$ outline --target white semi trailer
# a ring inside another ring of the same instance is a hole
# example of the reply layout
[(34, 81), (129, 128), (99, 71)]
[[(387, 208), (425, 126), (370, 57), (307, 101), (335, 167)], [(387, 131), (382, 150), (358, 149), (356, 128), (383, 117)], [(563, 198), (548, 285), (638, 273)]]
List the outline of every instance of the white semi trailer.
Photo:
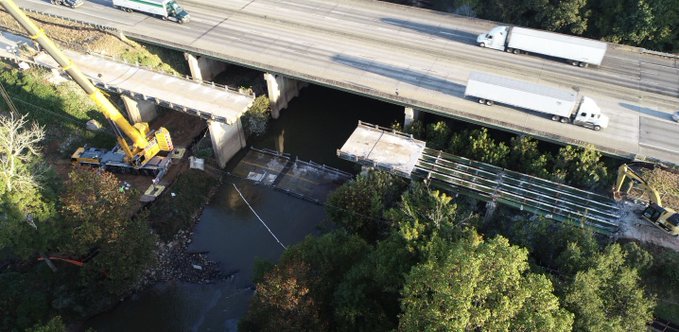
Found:
[(172, 19), (179, 23), (186, 23), (190, 21), (190, 15), (180, 6), (173, 0), (113, 0), (113, 7), (129, 12), (136, 11), (159, 17), (165, 20)]
[(516, 107), (543, 113), (550, 115), (552, 120), (564, 123), (572, 123), (598, 131), (608, 126), (609, 118), (601, 112), (601, 110), (590, 97), (580, 97), (576, 91), (559, 89), (511, 79), (479, 72), (470, 73), (464, 96), (476, 98), (480, 103), (491, 105), (496, 102)]
[(539, 54), (564, 59), (573, 65), (584, 67), (591, 65), (600, 65), (607, 50), (607, 43), (599, 41), (556, 33), (518, 27), (498, 26), (486, 33), (482, 34), (477, 37), (478, 46), (491, 48), (503, 51), (511, 52), (516, 54), (524, 52)]

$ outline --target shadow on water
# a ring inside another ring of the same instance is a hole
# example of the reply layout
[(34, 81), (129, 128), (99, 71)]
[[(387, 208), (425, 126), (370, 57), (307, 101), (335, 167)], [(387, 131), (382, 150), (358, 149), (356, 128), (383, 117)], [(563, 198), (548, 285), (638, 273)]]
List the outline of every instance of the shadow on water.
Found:
[(639, 113), (648, 115), (659, 118), (664, 120), (668, 120), (672, 121), (672, 115), (667, 113), (662, 112), (649, 108), (643, 107), (636, 105), (624, 103), (619, 103), (621, 106), (625, 108)]
[(459, 91), (463, 91), (464, 86), (444, 79), (433, 77), (426, 73), (409, 69), (408, 68), (395, 66), (377, 62), (378, 61), (339, 54), (332, 57), (333, 61), (365, 71), (370, 72), (387, 77), (419, 87), (423, 89), (437, 91), (448, 95), (461, 96)]
[[(194, 231), (189, 251), (208, 252), (208, 258), (218, 263), (223, 272), (230, 275), (228, 279), (206, 285), (190, 284), (177, 281), (160, 284), (125, 301), (114, 310), (96, 317), (88, 322), (88, 326), (100, 331), (236, 331), (237, 322), (246, 312), (253, 293), (252, 275), (255, 258), (275, 262), (279, 259), (283, 249), (248, 207), (232, 186), (234, 182), (247, 201), (281, 242), (288, 247), (303, 240), (309, 234), (320, 234), (334, 227), (326, 218), (323, 206), (303, 200), (265, 186), (226, 176), (223, 184), (203, 212)], [(352, 172), (358, 171), (353, 164), (339, 159), (335, 153), (355, 129), (359, 119), (388, 127), (394, 121), (403, 121), (402, 107), (322, 87), (312, 85), (302, 90), (300, 96), (292, 100), (287, 109), (282, 111), (279, 119), (272, 121), (266, 135), (250, 140), (251, 146), (277, 150), (297, 156), (303, 160), (310, 160)], [(230, 170), (247, 151), (242, 151), (226, 169)]]
[(432, 25), (413, 22), (410, 21), (392, 18), (382, 18), (381, 21), (385, 23), (419, 32), (429, 34), (438, 37), (461, 42), (468, 44), (475, 44), (477, 35), (472, 33), (455, 29), (445, 28)]

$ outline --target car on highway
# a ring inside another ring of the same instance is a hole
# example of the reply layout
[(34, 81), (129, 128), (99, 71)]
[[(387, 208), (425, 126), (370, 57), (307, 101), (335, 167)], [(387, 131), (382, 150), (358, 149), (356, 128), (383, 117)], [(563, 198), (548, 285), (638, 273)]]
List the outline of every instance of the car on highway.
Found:
[(679, 122), (679, 111), (676, 112), (672, 114), (672, 118), (675, 122)]
[(82, 0), (51, 0), (51, 3), (55, 5), (61, 5), (73, 8), (76, 8), (84, 4), (84, 1)]

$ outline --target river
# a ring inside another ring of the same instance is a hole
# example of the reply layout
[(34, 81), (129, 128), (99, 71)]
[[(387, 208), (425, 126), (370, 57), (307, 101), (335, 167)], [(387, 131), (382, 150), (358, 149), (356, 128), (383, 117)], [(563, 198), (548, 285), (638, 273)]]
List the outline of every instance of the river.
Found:
[[(89, 321), (87, 325), (99, 331), (236, 331), (238, 319), (245, 314), (254, 288), (252, 281), (253, 267), (256, 258), (276, 262), (284, 250), (243, 202), (233, 186), (237, 186), (261, 218), (282, 243), (287, 246), (300, 242), (309, 234), (319, 234), (333, 227), (326, 217), (323, 207), (278, 191), (227, 176), (217, 193), (204, 210), (195, 228), (189, 250), (207, 251), (210, 259), (219, 263), (222, 271), (232, 276), (224, 280), (210, 285), (199, 285), (180, 282), (161, 283), (123, 302), (114, 309)], [(273, 149), (294, 155), (303, 160), (310, 160), (354, 173), (358, 170), (354, 164), (338, 159), (336, 153), (360, 120), (384, 126), (403, 121), (403, 111), (401, 107), (317, 86), (310, 85), (302, 90), (300, 96), (291, 101), (288, 108), (282, 111), (280, 118), (271, 122), (266, 134), (248, 141), (253, 147)]]

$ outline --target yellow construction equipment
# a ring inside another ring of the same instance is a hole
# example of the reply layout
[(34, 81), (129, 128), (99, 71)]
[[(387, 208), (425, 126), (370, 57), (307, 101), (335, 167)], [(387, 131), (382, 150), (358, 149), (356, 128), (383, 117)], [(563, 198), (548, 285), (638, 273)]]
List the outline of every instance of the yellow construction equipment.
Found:
[(12, 0), (0, 0), (0, 4), (28, 33), (59, 65), (89, 96), (95, 103), (99, 109), (112, 124), (118, 144), (114, 149), (109, 151), (95, 148), (79, 148), (72, 156), (72, 160), (87, 165), (99, 167), (115, 172), (142, 174), (162, 176), (169, 166), (171, 158), (158, 155), (162, 151), (171, 152), (173, 148), (169, 132), (162, 127), (155, 131), (149, 131), (148, 123), (137, 123), (132, 126), (92, 82), (86, 78), (73, 62), (65, 56), (61, 50), (45, 35), (44, 31), (35, 25)]
[[(652, 187), (638, 174), (627, 164), (624, 164), (619, 167), (617, 177), (613, 194), (615, 199), (619, 200), (628, 194), (635, 185), (649, 196), (650, 201), (642, 213), (642, 217), (672, 235), (679, 236), (679, 214), (673, 210), (662, 206), (660, 195), (657, 190)], [(630, 180), (626, 189), (622, 191), (626, 178)]]

